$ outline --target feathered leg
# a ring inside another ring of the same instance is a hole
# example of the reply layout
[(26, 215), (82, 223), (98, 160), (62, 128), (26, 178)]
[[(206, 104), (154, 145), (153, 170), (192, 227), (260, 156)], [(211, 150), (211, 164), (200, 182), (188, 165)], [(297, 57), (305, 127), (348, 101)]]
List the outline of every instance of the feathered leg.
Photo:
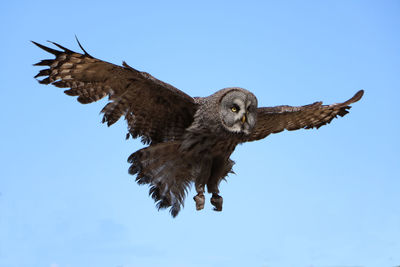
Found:
[(204, 184), (196, 182), (195, 185), (196, 190), (197, 194), (197, 195), (193, 197), (193, 198), (196, 203), (196, 210), (202, 210), (204, 207), (205, 202), (204, 189)]
[(213, 159), (213, 160), (210, 178), (207, 183), (207, 188), (208, 192), (213, 194), (210, 201), (213, 206), (215, 211), (222, 211), (223, 199), (219, 194), (219, 184), (229, 173), (233, 173), (232, 169), (234, 162), (228, 158), (217, 157)]

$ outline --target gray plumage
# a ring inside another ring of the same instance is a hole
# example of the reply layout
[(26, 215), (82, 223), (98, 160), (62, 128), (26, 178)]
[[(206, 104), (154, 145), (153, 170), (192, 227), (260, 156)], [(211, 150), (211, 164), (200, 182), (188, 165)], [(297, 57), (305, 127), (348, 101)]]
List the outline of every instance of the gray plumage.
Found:
[(333, 118), (347, 114), (351, 104), (362, 98), (362, 90), (346, 102), (330, 105), (324, 105), (320, 102), (300, 107), (282, 106), (257, 108), (257, 99), (252, 93), (242, 88), (233, 87), (223, 89), (207, 97), (191, 97), (174, 87), (155, 78), (147, 73), (138, 71), (123, 62), (123, 66), (119, 66), (99, 60), (91, 56), (82, 48), (83, 54), (74, 52), (58, 44), (54, 43), (61, 51), (33, 42), (37, 46), (55, 55), (55, 59), (41, 60), (36, 66), (49, 66), (34, 77), (45, 76), (39, 82), (43, 84), (52, 84), (61, 88), (68, 88), (65, 93), (72, 96), (77, 96), (80, 103), (87, 104), (108, 96), (109, 102), (102, 110), (104, 123), (111, 125), (124, 116), (128, 124), (128, 137), (141, 137), (143, 143), (150, 145), (133, 153), (127, 160), (131, 165), (128, 172), (136, 176), (137, 184), (147, 184), (151, 187), (149, 193), (159, 209), (169, 208), (173, 218), (179, 213), (190, 185), (194, 183), (197, 194), (194, 198), (197, 210), (203, 209), (205, 203), (204, 190), (212, 194), (211, 202), (217, 212), (222, 210), (222, 198), (219, 194), (219, 184), (232, 170), (234, 163), (229, 157), (239, 143), (262, 139), (270, 134), (288, 130), (319, 128), (323, 125), (330, 123)]

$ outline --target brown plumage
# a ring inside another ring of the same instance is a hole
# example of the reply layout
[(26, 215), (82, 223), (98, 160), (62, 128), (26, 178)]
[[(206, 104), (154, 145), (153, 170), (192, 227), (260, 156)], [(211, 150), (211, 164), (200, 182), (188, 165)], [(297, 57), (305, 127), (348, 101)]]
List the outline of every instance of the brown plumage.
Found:
[(293, 130), (318, 128), (329, 123), (339, 115), (342, 117), (346, 115), (351, 107), (349, 105), (360, 100), (363, 94), (363, 90), (360, 90), (350, 99), (342, 103), (327, 105), (322, 105), (322, 102), (318, 102), (308, 105), (296, 107), (284, 105), (273, 107), (265, 107), (257, 109), (257, 115), (258, 121), (256, 126), (251, 135), (247, 139), (246, 141), (254, 141), (262, 139), (272, 133), (278, 133), (284, 130), (292, 131)]
[(173, 140), (178, 136), (182, 135), (185, 129), (191, 124), (196, 107), (195, 100), (171, 85), (158, 80), (149, 74), (135, 70), (124, 62), (122, 67), (96, 59), (87, 53), (83, 54), (76, 53), (55, 43), (62, 51), (52, 49), (37, 43), (32, 42), (41, 48), (55, 55), (55, 59), (42, 60), (35, 66), (49, 66), (50, 68), (42, 70), (34, 77), (46, 76), (46, 78), (38, 82), (45, 84), (52, 84), (61, 88), (71, 88), (64, 91), (67, 95), (78, 96), (77, 100), (83, 104), (92, 103), (108, 95), (110, 102), (100, 111), (104, 114), (103, 121), (109, 126), (116, 122), (122, 115), (128, 122), (129, 132), (133, 138), (141, 136), (146, 143)]
[(34, 42), (37, 46), (54, 55), (54, 59), (43, 60), (34, 65), (48, 67), (37, 74), (35, 78), (45, 76), (39, 83), (44, 84), (51, 84), (61, 88), (68, 88), (65, 93), (71, 96), (77, 96), (77, 100), (83, 104), (91, 103), (108, 96), (109, 101), (102, 110), (104, 123), (110, 126), (124, 116), (128, 124), (128, 135), (134, 138), (141, 137), (143, 143), (150, 145), (130, 155), (128, 161), (131, 165), (128, 173), (136, 175), (137, 184), (149, 184), (151, 197), (155, 200), (159, 209), (170, 207), (171, 216), (175, 217), (183, 205), (188, 188), (194, 183), (197, 194), (194, 198), (198, 210), (203, 209), (205, 201), (204, 193), (206, 185), (209, 193), (212, 193), (211, 202), (215, 210), (222, 211), (222, 198), (219, 194), (219, 182), (232, 172), (234, 162), (229, 159), (237, 144), (261, 139), (273, 133), (290, 130), (318, 128), (331, 122), (334, 117), (347, 115), (351, 104), (362, 98), (362, 90), (346, 102), (330, 105), (324, 105), (320, 102), (300, 107), (282, 106), (257, 108), (257, 98), (250, 92), (241, 88), (225, 88), (210, 96), (193, 98), (174, 87), (155, 78), (147, 73), (136, 70), (125, 63), (119, 66), (96, 59), (87, 53), (78, 42), (84, 53), (75, 52), (55, 43), (51, 43), (62, 50), (56, 50)]

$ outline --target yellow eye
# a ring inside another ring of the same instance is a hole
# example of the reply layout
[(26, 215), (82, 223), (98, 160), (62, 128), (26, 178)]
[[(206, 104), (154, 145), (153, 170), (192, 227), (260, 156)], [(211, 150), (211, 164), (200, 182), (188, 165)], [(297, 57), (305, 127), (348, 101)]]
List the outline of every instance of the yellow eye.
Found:
[(236, 107), (232, 107), (231, 110), (233, 112), (237, 112), (238, 110)]

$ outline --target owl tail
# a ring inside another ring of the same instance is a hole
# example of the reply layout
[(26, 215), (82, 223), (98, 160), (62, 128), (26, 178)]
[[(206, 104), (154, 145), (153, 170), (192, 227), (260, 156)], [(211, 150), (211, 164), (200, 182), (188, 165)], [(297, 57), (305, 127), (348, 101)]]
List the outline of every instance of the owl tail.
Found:
[(180, 142), (173, 141), (173, 142), (155, 144), (137, 151), (128, 158), (128, 162), (132, 164), (128, 172), (133, 175), (137, 174), (136, 180), (138, 184), (150, 184), (149, 195), (155, 200), (157, 209), (164, 209), (170, 207), (170, 213), (175, 218), (184, 204), (184, 199), (192, 181), (201, 174), (202, 169), (204, 165), (190, 157), (184, 156), (180, 150)]

